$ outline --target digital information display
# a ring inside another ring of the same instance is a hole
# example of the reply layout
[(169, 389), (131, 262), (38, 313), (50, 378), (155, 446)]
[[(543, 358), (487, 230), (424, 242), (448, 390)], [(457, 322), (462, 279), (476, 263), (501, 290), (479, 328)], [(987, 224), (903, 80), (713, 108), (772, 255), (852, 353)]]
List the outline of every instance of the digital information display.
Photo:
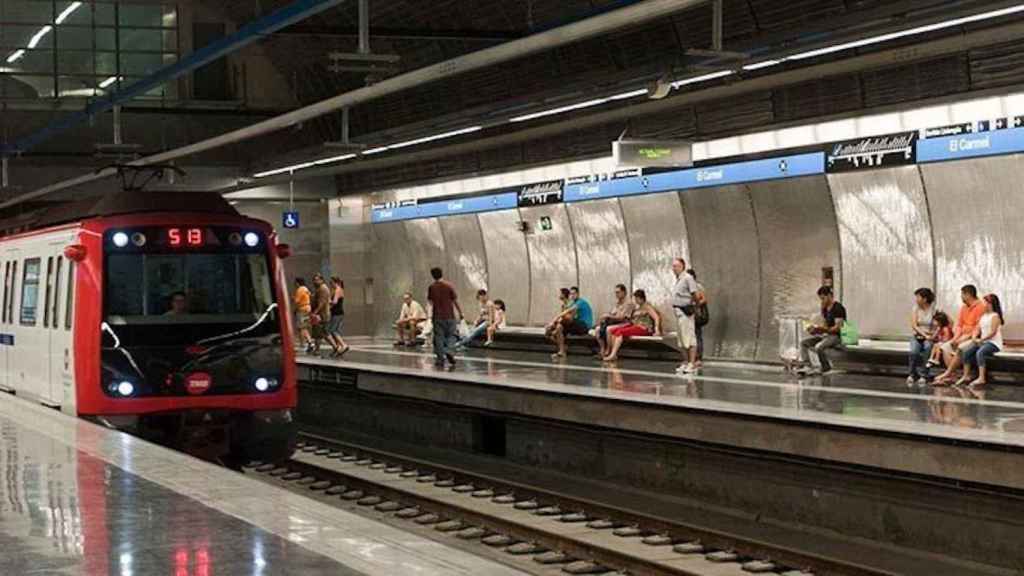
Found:
[(199, 247), (204, 245), (204, 232), (202, 228), (171, 228), (167, 230), (167, 245), (174, 247)]

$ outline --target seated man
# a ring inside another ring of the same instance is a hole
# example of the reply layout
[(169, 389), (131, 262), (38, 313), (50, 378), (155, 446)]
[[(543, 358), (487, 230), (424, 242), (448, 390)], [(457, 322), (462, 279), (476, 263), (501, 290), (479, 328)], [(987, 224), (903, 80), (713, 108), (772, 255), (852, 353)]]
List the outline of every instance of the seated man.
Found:
[(975, 332), (985, 311), (985, 305), (977, 295), (977, 289), (974, 285), (968, 284), (961, 287), (961, 299), (963, 304), (960, 310), (953, 334), (953, 338), (941, 344), (940, 348), (944, 356), (948, 358), (946, 371), (936, 378), (932, 384), (939, 385), (944, 385), (953, 381), (958, 370), (963, 364), (961, 356), (962, 351), (972, 346)]
[(628, 298), (628, 293), (626, 287), (622, 284), (616, 285), (614, 293), (616, 298), (616, 302), (610, 311), (600, 316), (597, 323), (596, 338), (600, 347), (599, 356), (603, 358), (609, 355), (610, 350), (608, 334), (608, 329), (613, 326), (623, 324), (629, 321), (635, 307), (632, 301)]
[(560, 299), (562, 303), (562, 311), (546, 326), (546, 334), (557, 345), (557, 351), (551, 357), (555, 359), (566, 357), (567, 351), (566, 336), (583, 336), (588, 334), (593, 325), (593, 315), (592, 308), (588, 301), (580, 296), (579, 288), (574, 286), (570, 289), (561, 288)]
[[(801, 342), (800, 347), (801, 360), (803, 364), (798, 371), (803, 374), (819, 374), (831, 371), (831, 365), (827, 356), (827, 349), (841, 347), (841, 333), (842, 327), (847, 317), (847, 313), (842, 304), (835, 300), (833, 290), (830, 286), (822, 286), (817, 292), (821, 305), (821, 315), (824, 320), (823, 324), (812, 325), (807, 329), (811, 336)], [(812, 350), (816, 353), (813, 357), (809, 354)]]
[(407, 292), (403, 296), (403, 303), (399, 317), (395, 324), (399, 337), (395, 344), (399, 346), (415, 346), (417, 337), (422, 331), (421, 324), (425, 323), (427, 319), (427, 315), (423, 307), (418, 302), (414, 300), (412, 294)]
[(476, 339), (485, 335), (489, 326), (495, 321), (495, 303), (489, 299), (487, 290), (481, 288), (477, 293), (477, 299), (480, 304), (480, 311), (473, 327), (464, 337), (457, 342), (456, 346), (460, 347), (464, 347)]

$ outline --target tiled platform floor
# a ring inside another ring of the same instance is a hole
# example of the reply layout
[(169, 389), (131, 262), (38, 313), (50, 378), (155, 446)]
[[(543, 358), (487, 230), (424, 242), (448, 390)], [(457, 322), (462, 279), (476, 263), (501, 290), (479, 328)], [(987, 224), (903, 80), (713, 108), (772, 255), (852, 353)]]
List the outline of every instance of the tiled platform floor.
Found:
[(276, 488), (236, 473), (7, 395), (0, 395), (0, 575), (29, 574), (99, 576), (169, 576), (388, 575), (514, 575), (517, 571), (446, 546)]

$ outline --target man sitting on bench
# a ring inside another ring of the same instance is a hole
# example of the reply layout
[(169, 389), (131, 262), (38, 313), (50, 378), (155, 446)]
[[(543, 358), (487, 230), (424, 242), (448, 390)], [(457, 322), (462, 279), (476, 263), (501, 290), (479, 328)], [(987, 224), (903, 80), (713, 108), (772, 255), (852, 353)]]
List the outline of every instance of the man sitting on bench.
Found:
[(562, 303), (562, 311), (546, 326), (545, 335), (557, 345), (557, 351), (552, 355), (553, 359), (563, 358), (567, 356), (567, 349), (566, 336), (584, 336), (588, 334), (593, 325), (593, 316), (592, 307), (586, 299), (580, 297), (579, 288), (574, 286), (570, 289), (560, 288), (560, 299)]
[(403, 296), (403, 303), (399, 317), (395, 324), (399, 339), (395, 344), (398, 346), (415, 346), (417, 338), (422, 331), (421, 324), (425, 323), (427, 319), (427, 315), (421, 304), (414, 300), (412, 294), (407, 292)]
[[(831, 371), (831, 366), (827, 354), (828, 348), (841, 348), (841, 331), (847, 316), (846, 310), (842, 304), (835, 300), (833, 290), (830, 286), (823, 286), (818, 289), (817, 294), (821, 303), (821, 315), (824, 320), (823, 324), (810, 326), (807, 331), (812, 335), (801, 342), (800, 347), (801, 360), (803, 364), (798, 371), (803, 374), (821, 374)], [(812, 349), (815, 354), (814, 358), (819, 361), (816, 365), (813, 360), (811, 354)]]

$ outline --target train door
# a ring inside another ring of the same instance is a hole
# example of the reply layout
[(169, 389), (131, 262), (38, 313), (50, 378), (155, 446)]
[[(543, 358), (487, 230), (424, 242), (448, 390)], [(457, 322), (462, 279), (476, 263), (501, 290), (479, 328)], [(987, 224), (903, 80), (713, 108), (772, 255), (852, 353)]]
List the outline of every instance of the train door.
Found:
[(77, 414), (77, 396), (76, 383), (74, 377), (74, 352), (73, 323), (75, 279), (75, 262), (71, 260), (63, 260), (64, 274), (64, 287), (57, 295), (58, 301), (59, 319), (55, 331), (63, 349), (60, 360), (62, 369), (62, 378), (61, 385), (63, 397), (61, 404), (61, 411), (70, 414)]
[(51, 255), (47, 259), (47, 269), (45, 293), (43, 301), (43, 329), (46, 333), (48, 378), (47, 383), (48, 390), (47, 396), (54, 404), (61, 405), (64, 395), (63, 390), (64, 360), (67, 350), (61, 333), (56, 330), (59, 324), (59, 310), (58, 305), (60, 289), (64, 280), (64, 259), (59, 253), (64, 242), (60, 241), (51, 244), (48, 251)]
[(8, 343), (12, 337), (7, 320), (6, 311), (6, 302), (11, 289), (10, 284), (10, 272), (12, 261), (9, 251), (4, 251), (0, 256), (0, 390), (10, 390), (8, 382), (8, 352), (12, 346)]
[(0, 383), (6, 391), (13, 391), (18, 388), (19, 380), (15, 372), (15, 361), (16, 329), (13, 314), (13, 309), (16, 290), (16, 278), (20, 256), (19, 250), (13, 249), (6, 249), (3, 254), (4, 265), (3, 272), (2, 302), (0, 302), (0, 368), (2, 368), (2, 379)]

